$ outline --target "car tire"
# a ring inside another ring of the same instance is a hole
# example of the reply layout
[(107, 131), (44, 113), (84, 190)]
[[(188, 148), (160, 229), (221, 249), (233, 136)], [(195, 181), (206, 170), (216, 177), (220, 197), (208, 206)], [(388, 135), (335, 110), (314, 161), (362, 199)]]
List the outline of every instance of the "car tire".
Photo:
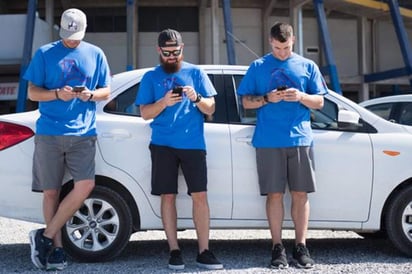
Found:
[(132, 230), (132, 216), (129, 208), (125, 200), (115, 191), (107, 187), (97, 185), (81, 207), (66, 224), (62, 230), (62, 234), (63, 244), (66, 251), (72, 258), (79, 261), (88, 262), (108, 261), (119, 255), (128, 244)]
[(388, 206), (385, 222), (387, 235), (396, 248), (398, 248), (401, 252), (410, 257), (412, 257), (412, 187), (408, 187), (397, 194)]

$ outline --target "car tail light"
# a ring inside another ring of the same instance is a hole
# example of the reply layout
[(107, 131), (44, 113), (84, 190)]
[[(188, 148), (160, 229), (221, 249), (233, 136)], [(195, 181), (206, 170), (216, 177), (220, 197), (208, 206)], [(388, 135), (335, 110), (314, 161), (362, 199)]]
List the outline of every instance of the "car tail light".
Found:
[(34, 132), (28, 127), (16, 124), (5, 122), (0, 122), (0, 151), (17, 144), (33, 136)]

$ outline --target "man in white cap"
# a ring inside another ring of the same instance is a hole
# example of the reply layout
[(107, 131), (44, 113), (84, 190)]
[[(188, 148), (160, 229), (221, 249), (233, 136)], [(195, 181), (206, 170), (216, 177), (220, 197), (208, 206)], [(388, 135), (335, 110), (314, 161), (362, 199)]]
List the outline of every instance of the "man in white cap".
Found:
[[(67, 265), (66, 256), (62, 246), (61, 230), (64, 225), (82, 205), (93, 189), (95, 184), (95, 163), (96, 121), (95, 117), (96, 101), (107, 99), (110, 93), (111, 76), (107, 60), (102, 50), (94, 45), (83, 41), (87, 25), (86, 15), (80, 10), (72, 8), (63, 12), (61, 19), (60, 40), (44, 45), (37, 50), (24, 76), (29, 82), (28, 94), (30, 100), (39, 102), (39, 108), (40, 116), (36, 124), (35, 149), (33, 157), (33, 176), (32, 191), (43, 192), (43, 211), (46, 227), (41, 229), (30, 231), (31, 258), (34, 265), (39, 269), (54, 270), (63, 270)], [(63, 178), (66, 168), (70, 173), (73, 179), (73, 186), (70, 192), (60, 201), (60, 195)]]

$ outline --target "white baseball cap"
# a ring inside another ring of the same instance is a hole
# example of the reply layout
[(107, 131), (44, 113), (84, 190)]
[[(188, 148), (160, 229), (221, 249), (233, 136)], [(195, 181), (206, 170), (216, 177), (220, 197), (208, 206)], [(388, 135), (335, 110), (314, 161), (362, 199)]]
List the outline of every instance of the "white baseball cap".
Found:
[(61, 17), (60, 30), (59, 34), (62, 39), (77, 40), (81, 40), (84, 38), (87, 25), (87, 19), (85, 14), (79, 9), (72, 8), (64, 11)]

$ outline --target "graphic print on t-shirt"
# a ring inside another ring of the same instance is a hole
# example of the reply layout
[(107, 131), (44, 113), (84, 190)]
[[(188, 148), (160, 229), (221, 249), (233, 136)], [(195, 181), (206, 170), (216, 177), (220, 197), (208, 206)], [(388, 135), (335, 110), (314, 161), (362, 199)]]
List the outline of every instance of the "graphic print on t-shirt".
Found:
[(62, 76), (62, 85), (76, 86), (85, 85), (87, 81), (86, 82), (87, 78), (86, 75), (82, 72), (80, 68), (79, 68), (75, 59), (63, 59), (63, 60), (59, 62), (60, 68), (61, 66)]
[[(173, 118), (173, 122), (169, 125), (171, 126), (173, 125), (175, 121), (179, 118), (179, 115), (183, 116), (183, 114), (188, 113), (190, 110), (189, 106), (190, 102), (185, 93), (182, 93), (182, 102), (181, 102), (175, 105), (179, 107), (175, 111)], [(184, 86), (184, 84), (180, 83), (176, 77), (171, 77), (173, 78), (167, 78), (163, 79), (163, 86), (165, 90), (164, 93), (165, 93), (177, 86)]]
[(285, 86), (288, 88), (292, 88), (292, 87), (296, 88), (299, 87), (299, 83), (296, 83), (287, 75), (291, 73), (289, 73), (285, 70), (282, 68), (276, 68), (272, 70), (271, 75), (269, 86), (269, 89), (272, 90), (276, 89), (281, 86)]

